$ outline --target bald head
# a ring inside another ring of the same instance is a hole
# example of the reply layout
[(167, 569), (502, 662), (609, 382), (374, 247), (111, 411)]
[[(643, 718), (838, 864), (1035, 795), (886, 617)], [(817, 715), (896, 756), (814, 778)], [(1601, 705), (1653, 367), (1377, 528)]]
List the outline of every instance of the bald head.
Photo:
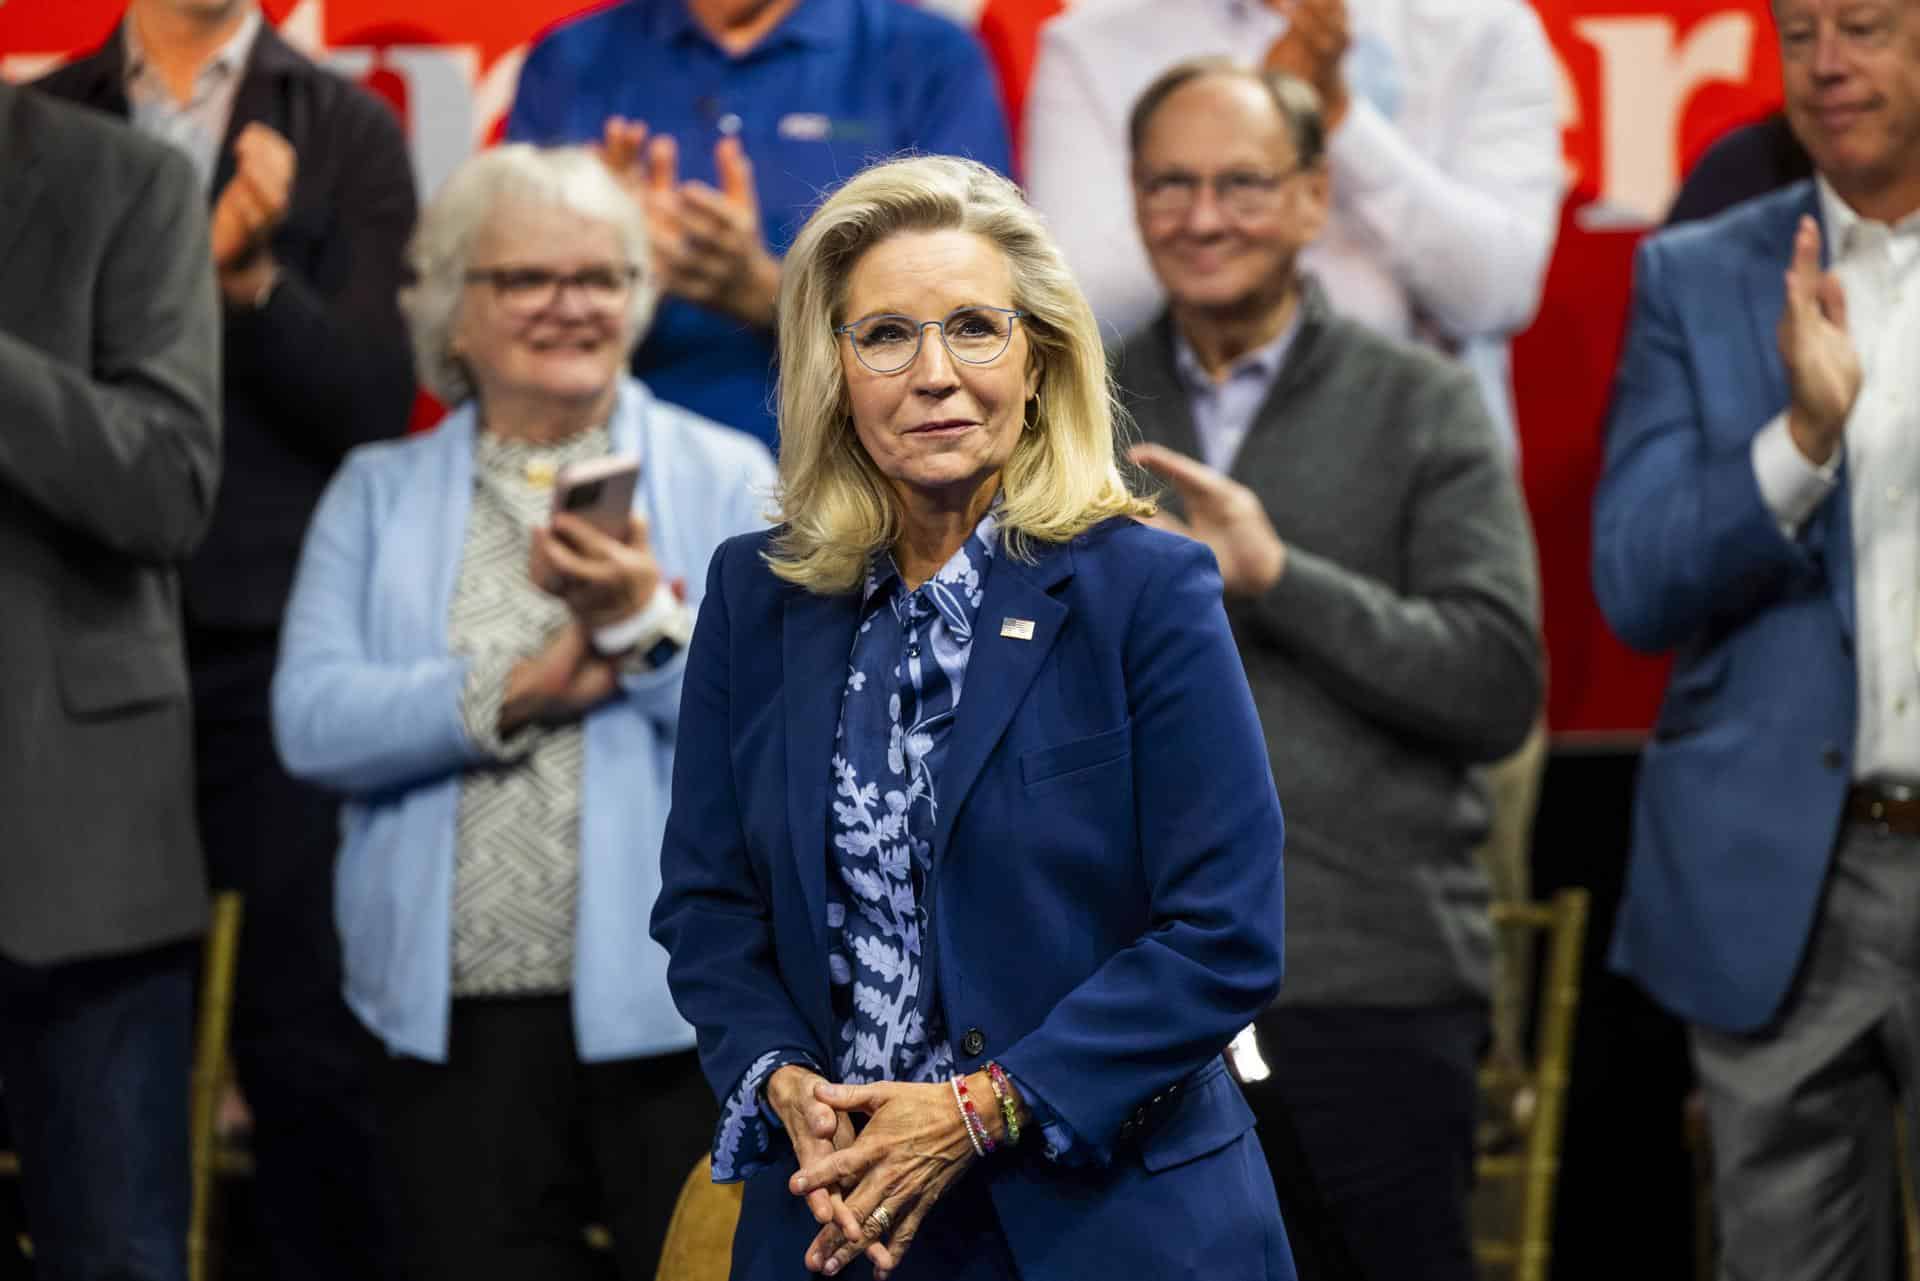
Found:
[(1179, 63), (1154, 80), (1136, 100), (1129, 117), (1129, 146), (1136, 165), (1149, 127), (1167, 101), (1182, 90), (1201, 81), (1221, 81), (1245, 86), (1256, 92), (1288, 134), (1296, 162), (1306, 168), (1318, 163), (1324, 152), (1324, 123), (1318, 93), (1302, 80), (1286, 74), (1252, 71), (1223, 58), (1202, 58)]

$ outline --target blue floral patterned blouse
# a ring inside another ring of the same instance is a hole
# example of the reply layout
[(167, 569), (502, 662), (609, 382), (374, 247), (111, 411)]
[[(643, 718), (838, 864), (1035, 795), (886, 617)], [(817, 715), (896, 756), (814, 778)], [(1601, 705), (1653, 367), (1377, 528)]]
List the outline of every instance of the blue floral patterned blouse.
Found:
[[(925, 895), (936, 816), (936, 782), (962, 692), (978, 612), (994, 553), (997, 517), (989, 510), (967, 540), (929, 581), (909, 591), (890, 554), (875, 558), (862, 590), (862, 618), (853, 643), (833, 755), (827, 916), (831, 989), (839, 1030), (834, 1078), (844, 1083), (944, 1081), (953, 1069), (953, 1054), (938, 1009), (923, 981), (922, 958), (928, 923)], [(795, 1061), (822, 1070), (798, 1051), (772, 1051), (755, 1061), (725, 1105), (712, 1156), (715, 1181), (749, 1177), (784, 1146), (777, 1122), (759, 1096), (766, 1078), (778, 1067)]]

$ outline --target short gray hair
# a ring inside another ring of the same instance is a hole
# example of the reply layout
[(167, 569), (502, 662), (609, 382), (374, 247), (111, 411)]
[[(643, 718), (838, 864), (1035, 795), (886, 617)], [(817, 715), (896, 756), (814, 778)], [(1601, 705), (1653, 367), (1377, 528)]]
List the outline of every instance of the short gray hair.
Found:
[(1310, 84), (1290, 74), (1249, 69), (1221, 56), (1186, 60), (1165, 71), (1142, 91), (1131, 109), (1128, 128), (1130, 152), (1136, 159), (1152, 117), (1176, 91), (1200, 79), (1217, 76), (1253, 83), (1267, 93), (1289, 134), (1295, 150), (1295, 164), (1304, 169), (1318, 164), (1324, 154), (1325, 134), (1323, 107), (1319, 94)]
[(425, 389), (450, 407), (470, 399), (476, 390), (470, 372), (452, 350), (451, 339), (466, 292), (466, 276), (473, 239), (501, 206), (516, 203), (557, 208), (613, 226), (631, 263), (641, 270), (625, 316), (629, 357), (647, 330), (658, 296), (651, 272), (652, 255), (644, 214), (592, 150), (584, 147), (542, 148), (518, 142), (481, 151), (459, 166), (424, 210), (407, 249), (414, 280), (400, 291), (400, 304), (408, 322), (418, 378)]

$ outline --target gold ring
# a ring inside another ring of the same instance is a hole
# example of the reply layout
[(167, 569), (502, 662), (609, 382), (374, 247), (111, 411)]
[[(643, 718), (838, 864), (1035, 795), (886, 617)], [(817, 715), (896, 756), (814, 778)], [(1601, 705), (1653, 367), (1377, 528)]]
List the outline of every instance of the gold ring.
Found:
[(876, 1238), (884, 1236), (891, 1226), (892, 1218), (890, 1210), (886, 1206), (881, 1205), (868, 1215), (865, 1221), (869, 1237)]

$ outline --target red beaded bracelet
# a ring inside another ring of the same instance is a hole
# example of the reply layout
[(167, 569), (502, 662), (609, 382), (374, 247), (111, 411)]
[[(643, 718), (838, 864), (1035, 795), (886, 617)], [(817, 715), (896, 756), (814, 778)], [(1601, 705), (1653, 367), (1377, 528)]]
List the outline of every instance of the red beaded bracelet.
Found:
[(995, 1150), (995, 1144), (979, 1116), (964, 1079), (956, 1072), (950, 1079), (968, 1134), (978, 1156), (984, 1157)]

